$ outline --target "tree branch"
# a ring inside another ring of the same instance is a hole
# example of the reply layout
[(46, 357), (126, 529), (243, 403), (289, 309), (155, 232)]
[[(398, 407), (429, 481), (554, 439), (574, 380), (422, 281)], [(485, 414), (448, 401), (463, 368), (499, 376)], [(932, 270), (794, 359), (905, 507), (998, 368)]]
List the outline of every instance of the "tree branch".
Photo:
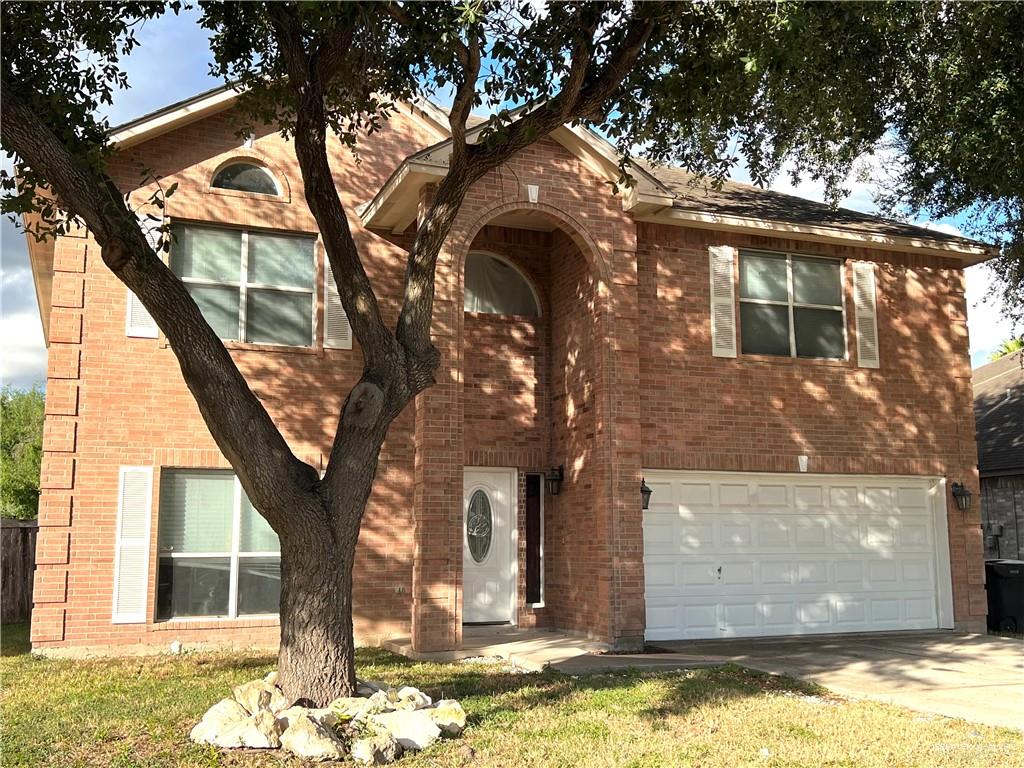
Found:
[(292, 6), (281, 3), (267, 6), (279, 49), (288, 71), (290, 84), (296, 97), (295, 149), (304, 184), (306, 201), (317, 223), (345, 310), (354, 334), (362, 349), (367, 367), (371, 369), (385, 367), (387, 353), (393, 349), (394, 338), (383, 322), (376, 296), (358, 253), (329, 163), (326, 138), (327, 121), (324, 100), (324, 85), (312, 69), (302, 40), (301, 29)]
[(102, 261), (140, 299), (166, 337), (179, 362), (182, 374), (216, 443), (231, 464), (257, 508), (270, 513), (268, 520), (276, 529), (286, 524), (281, 512), (300, 507), (296, 502), (316, 481), (316, 471), (297, 459), (238, 369), (227, 350), (204, 318), (182, 282), (151, 249), (133, 213), (127, 207), (118, 188), (108, 176), (75, 159), (47, 125), (22, 101), (4, 77), (0, 85), (5, 114), (0, 129), (3, 146), (12, 150), (46, 181), (64, 209), (83, 220), (101, 248)]
[[(464, 127), (472, 95), (463, 92), (469, 82), (474, 86), (479, 67), (479, 52), (474, 63), (471, 49), (463, 55), (465, 74), (450, 118), (453, 136), (452, 156), (448, 172), (440, 184), (430, 208), (419, 227), (408, 260), (405, 295), (395, 335), (413, 360), (410, 381), (416, 392), (430, 385), (440, 356), (429, 341), (437, 257), (471, 184), (518, 152), (565, 123), (591, 114), (612, 96), (639, 57), (656, 26), (657, 14), (633, 15), (622, 42), (600, 70), (594, 69), (592, 53), (597, 24), (588, 25), (576, 44), (565, 87), (556, 97), (516, 120), (507, 128), (508, 134), (501, 144), (491, 147), (479, 144), (466, 146)], [(456, 137), (456, 125), (463, 124), (460, 142)], [(466, 115), (456, 116), (456, 107)]]

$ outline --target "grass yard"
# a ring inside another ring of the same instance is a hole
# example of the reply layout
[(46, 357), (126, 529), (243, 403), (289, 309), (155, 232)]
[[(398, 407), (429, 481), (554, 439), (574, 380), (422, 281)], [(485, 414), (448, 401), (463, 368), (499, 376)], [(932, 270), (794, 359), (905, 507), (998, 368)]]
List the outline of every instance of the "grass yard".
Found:
[[(414, 685), (433, 695), (460, 699), (471, 717), (463, 738), (445, 741), (398, 764), (406, 768), (421, 766), (613, 766), (790, 767), (919, 766), (1024, 766), (1024, 740), (1018, 732), (923, 715), (881, 704), (841, 700), (796, 681), (753, 674), (734, 667), (678, 673), (634, 673), (572, 677), (556, 674), (515, 674), (499, 667), (466, 663), (449, 665), (417, 663), (378, 650), (364, 649), (357, 656), (361, 677)], [(293, 768), (301, 763), (278, 754), (226, 753), (188, 743), (186, 734), (207, 707), (229, 693), (231, 686), (261, 676), (273, 667), (274, 658), (264, 653), (211, 653), (112, 660), (65, 661), (37, 659), (25, 653), (28, 638), (24, 626), (3, 627), (2, 690), (2, 766), (153, 768), (227, 766), (234, 768)]]

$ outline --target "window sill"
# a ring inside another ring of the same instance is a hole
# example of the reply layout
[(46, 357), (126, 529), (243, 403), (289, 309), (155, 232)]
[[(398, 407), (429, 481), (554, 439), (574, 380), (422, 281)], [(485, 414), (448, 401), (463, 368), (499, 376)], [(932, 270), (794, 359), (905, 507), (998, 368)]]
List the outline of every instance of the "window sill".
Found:
[[(318, 346), (300, 347), (284, 345), (251, 343), (234, 341), (224, 341), (223, 344), (228, 351), (238, 351), (268, 353), (312, 355), (322, 357), (325, 349), (322, 345)], [(170, 348), (166, 337), (160, 335), (160, 348)], [(329, 351), (350, 351), (332, 347)]]
[(789, 366), (798, 365), (825, 366), (829, 367), (852, 368), (856, 367), (852, 361), (844, 359), (812, 358), (780, 356), (773, 355), (745, 354), (741, 353), (737, 359), (747, 362)]
[(256, 615), (235, 618), (219, 617), (182, 617), (155, 621), (150, 624), (151, 631), (177, 631), (189, 629), (249, 628), (262, 627), (275, 627), (279, 625), (279, 618), (275, 615)]

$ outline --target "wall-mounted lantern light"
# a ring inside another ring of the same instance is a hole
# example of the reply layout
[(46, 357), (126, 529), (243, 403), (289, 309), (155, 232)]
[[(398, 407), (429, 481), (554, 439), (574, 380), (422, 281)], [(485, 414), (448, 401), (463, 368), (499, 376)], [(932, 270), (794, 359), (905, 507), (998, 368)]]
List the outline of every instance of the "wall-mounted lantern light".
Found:
[(951, 489), (958, 509), (962, 512), (970, 511), (973, 493), (965, 487), (962, 483), (954, 482)]
[(555, 496), (559, 495), (562, 482), (564, 479), (564, 465), (559, 465), (548, 470), (545, 476), (545, 481), (546, 489), (549, 495)]
[(646, 483), (646, 482), (644, 477), (641, 484), (642, 510), (648, 510), (650, 501), (653, 491)]

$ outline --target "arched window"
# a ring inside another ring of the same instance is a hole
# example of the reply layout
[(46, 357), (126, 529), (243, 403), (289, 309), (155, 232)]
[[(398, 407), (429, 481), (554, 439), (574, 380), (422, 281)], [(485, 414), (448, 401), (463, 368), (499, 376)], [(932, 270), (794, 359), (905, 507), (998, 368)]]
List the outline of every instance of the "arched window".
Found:
[(213, 179), (211, 187), (216, 188), (273, 195), (275, 196), (279, 194), (278, 186), (273, 176), (265, 167), (249, 162), (236, 162), (228, 165), (217, 172)]
[(466, 257), (464, 311), (494, 314), (532, 316), (540, 316), (539, 303), (531, 285), (516, 267), (500, 258), (485, 253), (471, 253)]

